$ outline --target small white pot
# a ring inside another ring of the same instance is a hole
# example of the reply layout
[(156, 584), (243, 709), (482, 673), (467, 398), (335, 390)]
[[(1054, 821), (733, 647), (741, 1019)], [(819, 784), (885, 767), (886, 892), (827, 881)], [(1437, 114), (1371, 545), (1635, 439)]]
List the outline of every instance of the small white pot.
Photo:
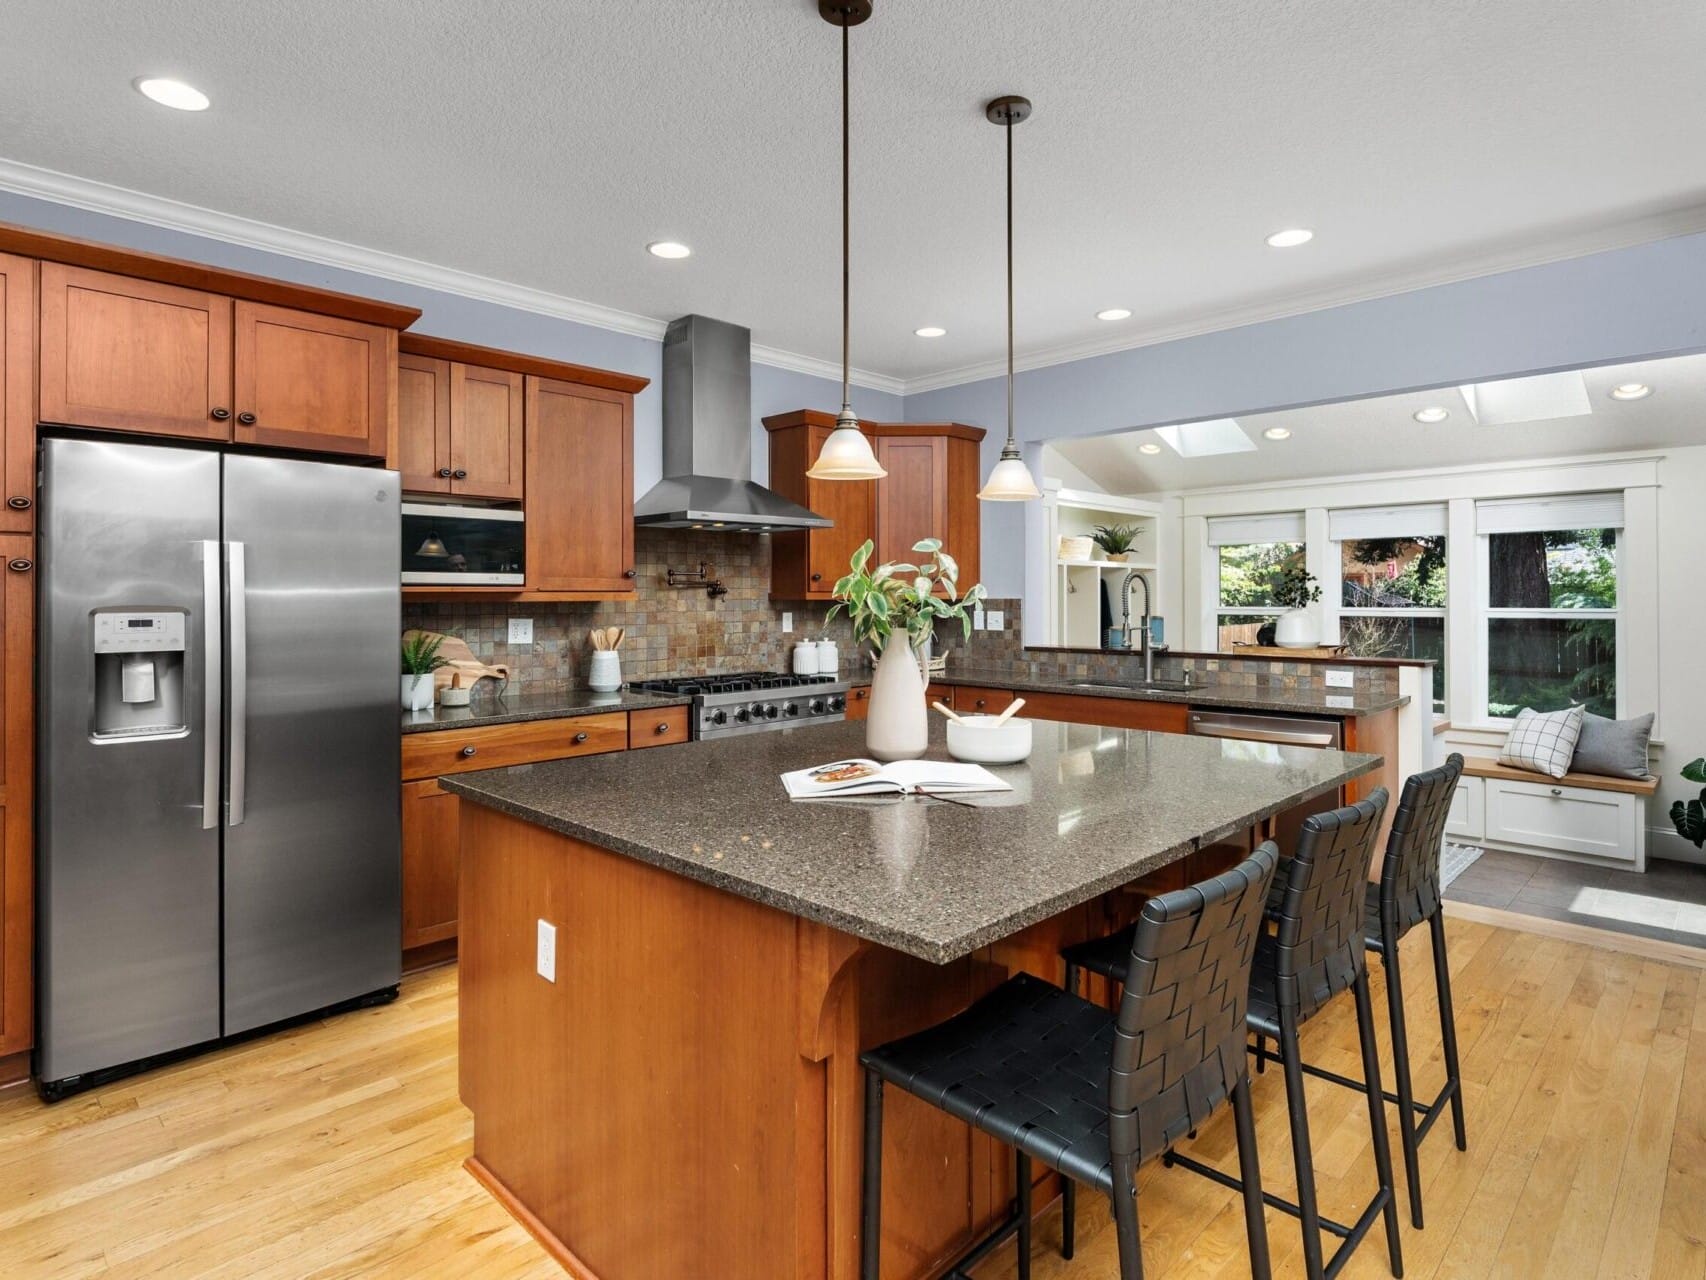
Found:
[(1280, 616), (1276, 623), (1275, 642), (1280, 647), (1301, 649), (1315, 647), (1320, 644), (1320, 629), (1318, 620), (1313, 613), (1305, 609), (1291, 609)]
[(1014, 715), (1003, 722), (996, 715), (977, 715), (948, 721), (946, 732), (949, 753), (959, 761), (992, 764), (1014, 763), (1028, 758), (1032, 747), (1032, 722)]
[(431, 673), (422, 675), (401, 674), (401, 705), (405, 710), (414, 711), (430, 710), (433, 706), (435, 677)]
[(614, 692), (620, 690), (622, 683), (619, 654), (616, 650), (602, 650), (591, 653), (588, 683), (590, 689), (596, 692)]

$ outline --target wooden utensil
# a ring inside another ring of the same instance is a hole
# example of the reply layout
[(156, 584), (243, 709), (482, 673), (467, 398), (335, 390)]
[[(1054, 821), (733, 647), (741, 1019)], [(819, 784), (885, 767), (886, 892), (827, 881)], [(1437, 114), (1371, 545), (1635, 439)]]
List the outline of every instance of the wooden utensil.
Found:
[(959, 715), (945, 704), (939, 700), (931, 704), (934, 709), (940, 712), (950, 720), (960, 723), (965, 723), (964, 718)]
[(1006, 721), (1025, 705), (1025, 699), (1017, 698), (1001, 712), (996, 721), (996, 727)]

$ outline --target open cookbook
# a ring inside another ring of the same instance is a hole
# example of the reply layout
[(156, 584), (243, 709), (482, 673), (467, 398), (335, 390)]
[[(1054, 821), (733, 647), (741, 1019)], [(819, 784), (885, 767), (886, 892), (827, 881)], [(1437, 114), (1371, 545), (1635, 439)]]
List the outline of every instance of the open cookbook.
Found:
[(1009, 791), (1013, 788), (981, 765), (927, 760), (900, 761), (884, 765), (869, 759), (850, 759), (779, 775), (790, 797), (796, 800), (826, 799), (869, 795), (952, 794)]

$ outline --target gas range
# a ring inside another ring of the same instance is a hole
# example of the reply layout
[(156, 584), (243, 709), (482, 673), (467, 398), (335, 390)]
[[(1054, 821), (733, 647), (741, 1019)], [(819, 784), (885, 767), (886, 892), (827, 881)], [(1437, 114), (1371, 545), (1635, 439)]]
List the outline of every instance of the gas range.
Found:
[(807, 721), (828, 722), (845, 720), (846, 696), (851, 683), (833, 676), (802, 675), (768, 672), (752, 672), (636, 681), (629, 686), (633, 691), (669, 697), (685, 697), (691, 700), (693, 738), (708, 739), (786, 727)]

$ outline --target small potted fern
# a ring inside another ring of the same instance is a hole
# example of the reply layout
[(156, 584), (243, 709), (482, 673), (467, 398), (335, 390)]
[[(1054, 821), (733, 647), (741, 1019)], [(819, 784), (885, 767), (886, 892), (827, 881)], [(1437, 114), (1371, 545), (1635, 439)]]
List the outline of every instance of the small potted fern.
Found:
[(1098, 525), (1091, 536), (1093, 542), (1101, 551), (1106, 562), (1124, 563), (1134, 548), (1141, 531), (1140, 526), (1134, 524)]
[(444, 636), (422, 631), (412, 631), (403, 637), (401, 648), (401, 703), (405, 710), (418, 711), (431, 709), (434, 699), (435, 671), (449, 664), (439, 653)]

